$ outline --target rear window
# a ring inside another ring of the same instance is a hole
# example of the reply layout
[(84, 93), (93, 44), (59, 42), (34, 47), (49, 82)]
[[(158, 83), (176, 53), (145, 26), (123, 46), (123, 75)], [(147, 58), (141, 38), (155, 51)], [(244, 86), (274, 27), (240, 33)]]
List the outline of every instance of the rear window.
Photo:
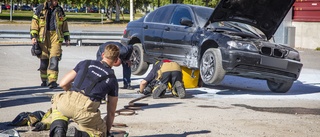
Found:
[(156, 10), (152, 12), (147, 15), (145, 22), (151, 22), (153, 19), (155, 14), (156, 14), (158, 10)]
[(166, 7), (162, 7), (152, 12), (147, 15), (146, 22), (150, 22), (163, 23), (169, 23), (169, 21), (171, 17), (171, 15), (174, 9), (174, 6), (164, 6)]

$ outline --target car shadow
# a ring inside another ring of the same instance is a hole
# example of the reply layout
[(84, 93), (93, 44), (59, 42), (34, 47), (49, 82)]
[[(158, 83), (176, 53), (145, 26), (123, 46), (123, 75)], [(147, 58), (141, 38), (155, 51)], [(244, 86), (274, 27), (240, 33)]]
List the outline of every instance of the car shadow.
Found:
[(45, 102), (49, 102), (51, 101), (51, 97), (54, 93), (58, 92), (63, 91), (60, 87), (53, 89), (49, 89), (48, 87), (34, 86), (30, 86), (32, 87), (27, 87), (11, 88), (7, 90), (1, 90), (0, 93), (0, 108), (11, 107), (15, 106), (31, 104)]

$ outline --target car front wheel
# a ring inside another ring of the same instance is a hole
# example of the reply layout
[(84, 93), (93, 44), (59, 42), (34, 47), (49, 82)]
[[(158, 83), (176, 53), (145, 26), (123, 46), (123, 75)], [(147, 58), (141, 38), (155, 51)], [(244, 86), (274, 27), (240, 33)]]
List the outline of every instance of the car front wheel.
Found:
[(291, 87), (292, 87), (293, 83), (293, 81), (275, 81), (267, 80), (267, 84), (269, 88), (272, 92), (279, 93), (284, 93), (288, 92)]
[(202, 57), (200, 65), (200, 73), (202, 81), (206, 84), (216, 85), (220, 83), (223, 79), (225, 75), (225, 71), (222, 66), (222, 59), (220, 50), (215, 48), (210, 48), (206, 50)]
[(145, 62), (144, 63), (143, 54), (144, 56), (142, 45), (141, 43), (137, 43), (133, 45), (133, 50), (130, 60), (131, 58), (132, 62), (131, 71), (133, 75), (143, 75), (148, 69), (149, 65)]

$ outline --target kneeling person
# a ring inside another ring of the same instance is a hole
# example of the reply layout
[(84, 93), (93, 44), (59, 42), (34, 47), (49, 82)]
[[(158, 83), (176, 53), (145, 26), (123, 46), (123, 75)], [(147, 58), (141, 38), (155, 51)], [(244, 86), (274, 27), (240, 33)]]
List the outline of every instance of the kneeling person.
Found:
[(140, 84), (140, 88), (139, 92), (144, 94), (148, 94), (152, 93), (153, 98), (159, 98), (163, 95), (165, 94), (169, 82), (172, 86), (172, 93), (180, 98), (184, 98), (186, 93), (185, 94), (185, 90), (182, 79), (182, 74), (180, 65), (178, 63), (170, 61), (171, 60), (164, 60), (156, 62), (152, 69), (147, 76), (147, 77), (142, 80)]
[[(119, 49), (114, 43), (106, 46), (102, 56), (104, 57), (101, 61), (91, 60), (80, 61), (73, 70), (66, 74), (59, 84), (66, 92), (54, 95), (52, 99), (52, 117), (53, 121), (50, 128), (50, 137), (61, 136), (65, 136), (68, 128), (68, 122), (70, 118), (78, 124), (79, 124), (80, 130), (75, 129), (74, 136), (78, 137), (82, 136), (92, 136), (103, 137), (107, 136), (110, 132), (111, 127), (114, 120), (118, 97), (118, 84), (117, 79), (114, 74), (113, 66), (119, 66), (121, 62), (119, 58)], [(102, 100), (107, 99), (107, 115), (103, 121), (99, 108)]]

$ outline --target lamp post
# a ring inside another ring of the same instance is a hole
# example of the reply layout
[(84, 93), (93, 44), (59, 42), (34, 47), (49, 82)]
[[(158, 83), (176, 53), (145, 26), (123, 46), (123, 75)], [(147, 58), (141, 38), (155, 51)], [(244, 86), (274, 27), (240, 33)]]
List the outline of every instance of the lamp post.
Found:
[(101, 9), (100, 14), (101, 12), (101, 24), (103, 24), (103, 18), (105, 11), (104, 9)]
[(133, 0), (130, 0), (130, 21), (133, 21), (133, 13), (134, 15), (133, 10)]
[(12, 0), (10, 0), (10, 21), (12, 21)]

